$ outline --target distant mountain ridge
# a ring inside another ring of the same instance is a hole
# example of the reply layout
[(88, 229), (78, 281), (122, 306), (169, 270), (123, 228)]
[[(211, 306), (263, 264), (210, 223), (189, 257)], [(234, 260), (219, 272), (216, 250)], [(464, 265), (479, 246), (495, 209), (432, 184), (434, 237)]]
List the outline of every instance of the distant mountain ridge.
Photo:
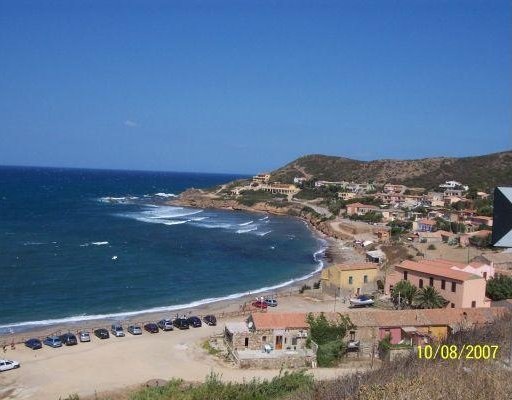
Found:
[(336, 181), (350, 181), (363, 182), (372, 181), (380, 184), (389, 183), (402, 184), (413, 187), (433, 188), (447, 180), (456, 180), (462, 183), (481, 190), (487, 190), (497, 186), (512, 186), (512, 151), (502, 152), (479, 156), (457, 158), (453, 157), (441, 157), (410, 160), (402, 160), (386, 159), (370, 161), (363, 161), (340, 157), (314, 154), (301, 157), (271, 173), (272, 181), (292, 182), (294, 177), (314, 177), (319, 180)]

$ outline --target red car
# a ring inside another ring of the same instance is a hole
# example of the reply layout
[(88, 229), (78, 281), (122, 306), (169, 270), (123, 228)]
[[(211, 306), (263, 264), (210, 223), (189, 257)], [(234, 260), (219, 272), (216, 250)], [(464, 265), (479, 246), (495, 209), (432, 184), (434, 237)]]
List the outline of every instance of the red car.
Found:
[(256, 301), (252, 303), (252, 307), (253, 306), (257, 308), (263, 309), (267, 309), (268, 306), (266, 302), (264, 301)]

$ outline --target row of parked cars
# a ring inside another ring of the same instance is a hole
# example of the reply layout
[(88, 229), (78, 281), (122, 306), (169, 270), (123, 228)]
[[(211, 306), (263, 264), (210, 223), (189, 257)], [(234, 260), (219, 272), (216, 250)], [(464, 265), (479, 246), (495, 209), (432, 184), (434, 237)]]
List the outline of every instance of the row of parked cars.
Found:
[[(163, 319), (155, 323), (146, 323), (143, 328), (138, 325), (129, 325), (126, 331), (132, 335), (141, 335), (144, 330), (150, 333), (158, 333), (160, 330), (165, 331), (171, 331), (175, 328), (182, 330), (192, 327), (196, 328), (201, 327), (203, 322), (210, 326), (216, 326), (217, 322), (215, 315), (205, 315), (202, 321), (198, 316), (184, 317), (178, 317), (174, 320), (168, 319)], [(71, 333), (66, 333), (59, 336), (50, 336), (42, 341), (35, 338), (30, 339), (25, 342), (25, 346), (34, 350), (41, 349), (43, 344), (55, 348), (60, 347), (64, 345), (69, 346), (78, 344), (78, 341), (83, 342), (91, 342), (91, 337), (89, 331), (79, 331), (78, 337)], [(100, 339), (108, 339), (111, 334), (116, 337), (125, 337), (123, 326), (119, 324), (112, 324), (110, 332), (104, 328), (94, 329), (93, 334)]]
[(257, 301), (252, 302), (252, 306), (262, 309), (266, 309), (269, 307), (277, 307), (278, 304), (276, 299), (272, 298), (268, 298), (264, 299), (263, 298), (259, 299), (255, 300)]

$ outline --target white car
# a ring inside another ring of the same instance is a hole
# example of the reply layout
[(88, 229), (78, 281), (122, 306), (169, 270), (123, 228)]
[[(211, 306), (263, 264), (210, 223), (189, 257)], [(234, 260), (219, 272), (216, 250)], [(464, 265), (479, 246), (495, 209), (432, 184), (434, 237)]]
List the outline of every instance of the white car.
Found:
[(81, 331), (80, 330), (79, 335), (80, 342), (90, 342), (91, 340), (90, 335), (88, 331)]
[(16, 369), (20, 367), (20, 363), (16, 361), (1, 359), (0, 360), (0, 372), (7, 371), (7, 370)]

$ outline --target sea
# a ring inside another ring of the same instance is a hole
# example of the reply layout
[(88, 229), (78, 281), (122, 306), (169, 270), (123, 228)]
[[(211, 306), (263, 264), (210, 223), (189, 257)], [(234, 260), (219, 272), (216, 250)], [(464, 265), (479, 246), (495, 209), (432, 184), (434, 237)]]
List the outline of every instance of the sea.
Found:
[(295, 218), (255, 213), (171, 206), (167, 203), (187, 188), (207, 188), (242, 177), (237, 175), (163, 172), (98, 170), (23, 167), (0, 167), (0, 333), (14, 332), (40, 326), (105, 318), (120, 319), (148, 312), (170, 311), (270, 291), (309, 277), (322, 268), (322, 259), (325, 243), (313, 234), (303, 222)]

